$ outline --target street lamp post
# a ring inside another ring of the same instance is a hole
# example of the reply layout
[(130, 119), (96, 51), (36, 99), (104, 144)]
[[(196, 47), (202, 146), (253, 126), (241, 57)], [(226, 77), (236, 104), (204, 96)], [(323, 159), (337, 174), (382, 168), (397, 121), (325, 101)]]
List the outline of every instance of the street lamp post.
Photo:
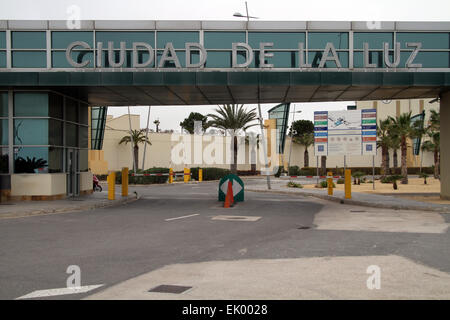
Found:
[[(288, 173), (289, 175), (289, 171), (291, 159), (292, 150), (293, 140), (293, 136), (291, 133), (290, 148), (288, 162)], [(295, 117), (295, 113), (301, 113), (302, 111), (295, 112), (297, 111), (295, 111), (296, 107), (295, 103), (294, 105), (293, 117), (292, 122), (293, 123), (294, 123)]]

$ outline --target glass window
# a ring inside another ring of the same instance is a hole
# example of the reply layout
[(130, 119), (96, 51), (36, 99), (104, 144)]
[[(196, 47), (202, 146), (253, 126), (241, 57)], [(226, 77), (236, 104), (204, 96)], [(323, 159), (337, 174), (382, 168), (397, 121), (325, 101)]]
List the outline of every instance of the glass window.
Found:
[(63, 122), (58, 120), (50, 119), (49, 122), (49, 134), (48, 132), (49, 138), (49, 143), (50, 145), (61, 146), (63, 145)]
[(78, 134), (77, 125), (69, 123), (66, 123), (66, 146), (69, 147), (77, 147), (78, 145)]
[[(126, 52), (125, 50), (125, 55), (124, 64), (121, 66), (124, 67), (129, 68), (133, 67), (132, 57), (133, 59), (132, 51), (128, 50)], [(110, 67), (108, 51), (103, 49), (102, 54), (103, 55), (102, 62), (102, 67)], [(141, 63), (148, 60), (149, 56), (148, 52), (140, 51), (138, 51), (138, 62)], [(120, 61), (120, 50), (115, 50), (114, 52), (113, 59), (116, 64)], [(152, 67), (153, 65), (153, 61), (151, 65)]]
[(6, 68), (6, 52), (4, 51), (0, 51), (0, 68)]
[[(370, 51), (369, 54), (369, 63), (372, 64), (376, 64), (377, 68), (382, 68), (386, 67), (384, 61), (384, 55), (382, 51)], [(357, 68), (364, 68), (364, 53), (362, 52), (354, 52), (354, 67)], [(392, 61), (392, 58), (393, 54), (391, 54), (390, 57), (390, 61)]]
[(0, 32), (0, 49), (6, 49), (6, 33), (4, 32)]
[(79, 168), (80, 172), (87, 172), (89, 168), (88, 167), (88, 149), (80, 149), (79, 152)]
[(401, 49), (413, 49), (406, 47), (406, 43), (411, 42), (418, 42), (422, 43), (422, 49), (450, 49), (450, 33), (414, 33), (397, 33), (397, 42), (401, 42)]
[(245, 43), (246, 41), (246, 36), (245, 32), (204, 32), (204, 44), (205, 48), (210, 49), (232, 49), (232, 43), (236, 43), (240, 42)]
[[(86, 67), (93, 68), (94, 64), (93, 52), (85, 50), (73, 50), (71, 54), (72, 60), (77, 63), (81, 63), (87, 61), (91, 61)], [(52, 54), (52, 67), (55, 68), (74, 68), (67, 60), (65, 51), (53, 51)]]
[(157, 32), (157, 44), (159, 49), (164, 49), (167, 43), (171, 42), (175, 49), (185, 49), (185, 43), (190, 42), (199, 43), (199, 32), (195, 31), (186, 31), (180, 32)]
[(12, 51), (12, 67), (21, 68), (46, 68), (47, 66), (46, 55), (46, 51)]
[(49, 159), (48, 164), (48, 172), (51, 173), (58, 173), (63, 172), (63, 150), (65, 149), (61, 148), (49, 147), (49, 151), (48, 156)]
[[(413, 62), (415, 64), (422, 64), (422, 68), (450, 68), (450, 52), (419, 52), (416, 58)], [(412, 52), (401, 52), (401, 63), (400, 67), (405, 67), (406, 62), (410, 56)]]
[(6, 92), (1, 92), (0, 95), (0, 117), (7, 117), (8, 115), (8, 93)]
[(49, 93), (49, 116), (54, 118), (63, 119), (63, 96), (53, 93)]
[(81, 103), (80, 102), (80, 106), (79, 111), (80, 111), (79, 116), (79, 123), (83, 124), (88, 125), (89, 112), (89, 108), (87, 104)]
[(369, 43), (369, 50), (376, 49), (382, 50), (384, 47), (383, 43), (389, 43), (390, 48), (393, 48), (393, 33), (382, 33), (365, 32), (361, 33), (354, 33), (354, 49), (364, 49), (364, 43)]
[[(313, 68), (315, 68), (319, 67), (323, 55), (323, 51), (310, 51), (312, 52), (308, 52), (308, 63), (311, 63)], [(341, 65), (342, 68), (348, 68), (349, 64), (349, 53), (347, 52), (337, 52)], [(324, 67), (327, 68), (337, 68), (336, 62), (332, 61), (327, 61)]]
[(86, 126), (80, 126), (78, 127), (79, 133), (79, 147), (82, 148), (88, 148), (88, 127)]
[(46, 32), (36, 31), (13, 31), (12, 34), (12, 49), (46, 49)]
[[(267, 53), (272, 53), (275, 55), (272, 57), (266, 58), (265, 64), (273, 64), (275, 68), (294, 68), (298, 67), (298, 52), (294, 51), (290, 52), (278, 51), (271, 52), (267, 50)], [(253, 68), (259, 68), (260, 66), (259, 51), (254, 51), (254, 60), (249, 67)]]
[(111, 32), (108, 31), (104, 32), (96, 32), (96, 42), (103, 42), (103, 48), (108, 49), (108, 41), (114, 41), (114, 48), (119, 49), (120, 47), (120, 42), (126, 42), (126, 48), (132, 49), (132, 42), (144, 42), (150, 44), (154, 49), (154, 32), (141, 31), (131, 32)]
[[(181, 67), (185, 67), (186, 65), (186, 55), (185, 51), (176, 51), (176, 55), (180, 63)], [(191, 51), (191, 64), (194, 64), (199, 62), (200, 61), (200, 57), (199, 52)], [(166, 61), (164, 65), (164, 68), (176, 68), (175, 63), (170, 61)], [(161, 59), (163, 52), (164, 51), (158, 51), (157, 56), (158, 65), (159, 67), (159, 62)]]
[(14, 173), (48, 173), (49, 147), (14, 147)]
[(273, 42), (274, 44), (273, 49), (298, 49), (298, 44), (301, 42), (305, 43), (305, 33), (283, 32), (249, 32), (249, 43), (251, 47), (255, 49), (259, 49), (260, 43), (265, 42)]
[[(230, 51), (209, 51), (207, 52), (208, 56), (207, 59), (206, 64), (205, 66), (209, 68), (231, 68), (232, 64), (232, 52)], [(245, 59), (246, 55), (246, 51), (238, 51), (237, 56), (237, 63), (240, 64), (244, 63), (246, 61)]]
[(52, 34), (52, 49), (65, 49), (72, 43), (76, 41), (82, 41), (87, 43), (93, 49), (93, 32), (87, 31), (53, 31)]
[(27, 116), (48, 116), (48, 93), (28, 92), (23, 92), (19, 93), (14, 93), (14, 116), (22, 117)]
[(8, 158), (9, 153), (8, 148), (0, 148), (0, 173), (9, 173), (9, 156)]
[(65, 109), (66, 113), (65, 120), (68, 121), (74, 122), (78, 122), (78, 102), (74, 100), (67, 98), (64, 100), (66, 101), (66, 105)]
[(48, 119), (14, 119), (14, 145), (49, 145), (49, 123)]
[(349, 49), (349, 37), (348, 32), (331, 32), (327, 33), (323, 32), (310, 32), (308, 35), (308, 46), (310, 50), (315, 49), (325, 49), (328, 42), (332, 42), (336, 49)]
[(9, 128), (8, 121), (7, 119), (1, 119), (0, 122), (0, 144), (3, 145), (7, 145), (9, 144), (8, 139), (9, 136), (8, 131)]

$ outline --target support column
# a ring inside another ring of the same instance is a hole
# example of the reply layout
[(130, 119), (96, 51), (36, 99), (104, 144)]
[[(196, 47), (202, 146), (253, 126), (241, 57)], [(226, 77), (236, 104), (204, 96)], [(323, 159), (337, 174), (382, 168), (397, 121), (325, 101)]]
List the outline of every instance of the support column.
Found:
[(440, 142), (440, 150), (441, 156), (440, 165), (441, 173), (440, 171), (441, 183), (441, 199), (450, 199), (450, 126), (441, 124), (446, 124), (450, 123), (450, 91), (445, 93), (441, 94), (440, 101), (440, 121), (441, 125)]

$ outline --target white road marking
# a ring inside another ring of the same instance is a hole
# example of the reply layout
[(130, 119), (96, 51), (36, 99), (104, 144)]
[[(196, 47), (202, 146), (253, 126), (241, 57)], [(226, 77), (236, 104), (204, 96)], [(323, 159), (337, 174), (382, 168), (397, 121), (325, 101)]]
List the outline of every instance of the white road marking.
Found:
[(190, 215), (178, 217), (167, 219), (164, 220), (166, 221), (170, 221), (182, 219), (191, 217), (201, 215), (199, 214), (193, 214), (191, 215)]
[(95, 285), (85, 286), (70, 288), (60, 288), (54, 289), (40, 290), (34, 291), (30, 293), (20, 297), (16, 298), (16, 300), (21, 299), (29, 299), (34, 298), (47, 297), (63, 295), (74, 294), (85, 293), (98, 288), (104, 285), (105, 284), (101, 284), (99, 285)]
[(220, 216), (215, 216), (211, 219), (213, 220), (230, 221), (238, 221), (251, 222), (255, 222), (261, 219), (261, 217), (255, 216), (240, 216), (222, 215), (218, 215)]

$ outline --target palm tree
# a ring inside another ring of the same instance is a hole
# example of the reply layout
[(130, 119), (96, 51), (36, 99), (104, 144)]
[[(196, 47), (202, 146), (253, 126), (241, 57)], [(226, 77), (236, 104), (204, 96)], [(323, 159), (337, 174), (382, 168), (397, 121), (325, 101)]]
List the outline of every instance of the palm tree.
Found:
[(151, 145), (151, 144), (150, 140), (146, 137), (145, 131), (147, 131), (145, 129), (142, 129), (138, 130), (132, 130), (131, 135), (127, 135), (122, 138), (119, 143), (120, 144), (124, 143), (126, 144), (132, 141), (133, 143), (134, 161), (133, 168), (135, 172), (136, 172), (138, 168), (139, 154), (139, 148), (138, 144), (141, 143), (147, 143)]
[(422, 150), (425, 151), (433, 152), (434, 158), (434, 178), (437, 179), (439, 178), (440, 169), (440, 113), (435, 111), (436, 110), (431, 110), (431, 113), (429, 125), (425, 129), (425, 134), (428, 136), (429, 140), (425, 141), (422, 146)]
[(308, 148), (312, 145), (314, 144), (314, 134), (312, 133), (304, 133), (299, 136), (300, 137), (295, 137), (293, 138), (293, 142), (299, 143), (299, 144), (304, 146), (305, 147), (304, 156), (304, 167), (309, 167), (309, 155)]
[(230, 166), (230, 169), (233, 174), (237, 174), (237, 136), (241, 130), (245, 132), (248, 128), (258, 125), (256, 124), (249, 124), (256, 120), (257, 116), (255, 110), (257, 109), (252, 109), (249, 111), (242, 105), (239, 106), (235, 104), (228, 104), (221, 106), (214, 111), (218, 114), (208, 114), (207, 116), (212, 119), (209, 123), (210, 126), (227, 131), (230, 129), (233, 140), (233, 161)]
[(382, 156), (382, 160), (383, 176), (388, 175), (389, 173), (389, 149), (391, 145), (391, 138), (389, 134), (389, 130), (390, 128), (391, 122), (388, 118), (384, 120), (379, 120), (379, 125), (377, 129), (377, 134), (378, 138), (377, 145), (378, 148), (381, 148)]
[(389, 117), (392, 122), (391, 131), (394, 136), (397, 136), (400, 142), (401, 156), (401, 174), (403, 177), (401, 183), (404, 184), (408, 184), (407, 165), (407, 150), (408, 146), (407, 141), (410, 138), (415, 138), (415, 132), (412, 124), (411, 123), (411, 112), (408, 113), (404, 113), (400, 115), (395, 118)]
[(158, 133), (159, 132), (159, 128), (160, 122), (158, 118), (157, 120), (156, 120), (153, 122), (156, 126), (156, 132)]

